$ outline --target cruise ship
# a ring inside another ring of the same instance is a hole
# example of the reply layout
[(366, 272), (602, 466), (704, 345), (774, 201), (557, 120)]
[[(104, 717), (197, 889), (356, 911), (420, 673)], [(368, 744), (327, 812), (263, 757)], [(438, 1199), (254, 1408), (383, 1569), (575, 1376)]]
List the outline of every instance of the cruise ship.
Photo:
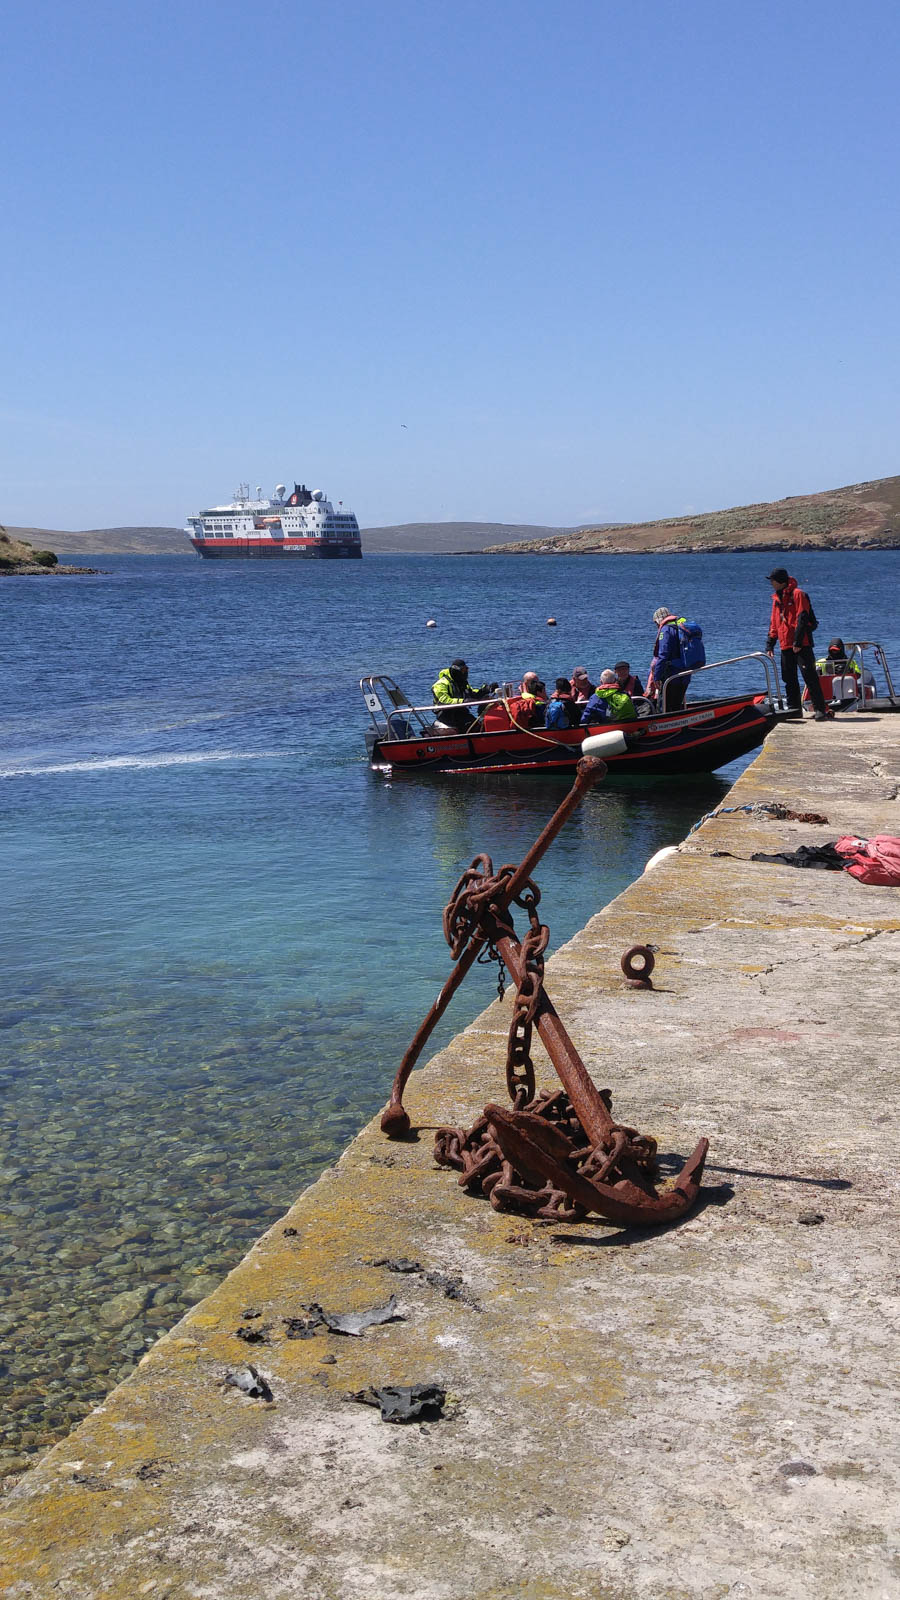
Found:
[(185, 530), (195, 550), (203, 558), (268, 558), (273, 557), (360, 558), (362, 554), (359, 527), (355, 514), (345, 511), (340, 501), (337, 512), (322, 490), (311, 490), (297, 483), (289, 495), (284, 484), (277, 485), (272, 498), (264, 498), (260, 487), (252, 498), (248, 484), (240, 484), (230, 503), (216, 506), (188, 518)]

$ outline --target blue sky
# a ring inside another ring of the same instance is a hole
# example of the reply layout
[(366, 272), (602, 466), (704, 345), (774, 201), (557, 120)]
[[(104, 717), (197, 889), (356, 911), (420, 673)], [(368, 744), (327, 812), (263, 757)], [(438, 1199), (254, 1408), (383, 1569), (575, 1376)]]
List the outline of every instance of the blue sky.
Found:
[(244, 479), (269, 487), (297, 476), (354, 506), (362, 524), (459, 519), (561, 524), (658, 516), (804, 492), (898, 472), (898, 7), (878, 0), (556, 0), (418, 0), (81, 4), (13, 0), (4, 24), (0, 389), (0, 521), (77, 528), (125, 523), (176, 524)]

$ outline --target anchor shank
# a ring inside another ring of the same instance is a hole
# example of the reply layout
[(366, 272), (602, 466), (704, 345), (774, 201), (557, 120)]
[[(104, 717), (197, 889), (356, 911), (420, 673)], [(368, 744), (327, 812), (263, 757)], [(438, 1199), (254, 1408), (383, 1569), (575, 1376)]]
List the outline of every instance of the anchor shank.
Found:
[[(574, 1044), (546, 992), (542, 990), (534, 1018), (534, 1024), (581, 1123), (592, 1145), (605, 1145), (615, 1125), (614, 1120), (588, 1073)], [(519, 940), (506, 935), (497, 938), (496, 947), (516, 983), (521, 983), (524, 967)]]
[[(392, 1086), (391, 1099), (381, 1118), (381, 1130), (390, 1136), (402, 1136), (409, 1132), (409, 1119), (402, 1105), (402, 1097), (410, 1074), (436, 1025), (456, 991), (484, 948), (491, 930), (482, 924), (471, 936), (470, 941), (417, 1030), (400, 1063)], [(498, 916), (504, 915), (514, 897), (529, 880), (535, 867), (588, 790), (606, 775), (606, 765), (596, 757), (583, 757), (578, 764), (573, 786), (499, 895), (494, 910)]]

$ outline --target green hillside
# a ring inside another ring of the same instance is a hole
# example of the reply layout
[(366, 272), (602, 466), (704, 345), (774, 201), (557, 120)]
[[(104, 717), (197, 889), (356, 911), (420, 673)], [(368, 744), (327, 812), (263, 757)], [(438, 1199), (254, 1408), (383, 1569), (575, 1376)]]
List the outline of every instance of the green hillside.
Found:
[(487, 551), (508, 554), (563, 553), (642, 553), (765, 550), (859, 549), (900, 547), (900, 477), (891, 477), (818, 493), (686, 517), (673, 517), (645, 523), (583, 528), (549, 537), (487, 546)]
[(38, 574), (58, 569), (56, 554), (42, 545), (37, 547), (17, 537), (15, 530), (10, 530), (0, 526), (0, 576), (27, 573)]

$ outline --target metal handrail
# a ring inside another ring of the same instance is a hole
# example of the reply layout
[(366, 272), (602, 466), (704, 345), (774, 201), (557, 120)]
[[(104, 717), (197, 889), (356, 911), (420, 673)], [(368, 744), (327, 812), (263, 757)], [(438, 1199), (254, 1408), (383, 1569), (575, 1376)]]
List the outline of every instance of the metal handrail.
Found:
[[(874, 653), (875, 663), (881, 667), (887, 687), (889, 701), (894, 708), (900, 706), (900, 698), (894, 688), (884, 646), (880, 642), (861, 640), (851, 641), (844, 647), (848, 649), (847, 661), (848, 667), (856, 655), (859, 662), (859, 677), (857, 681), (857, 703), (866, 706), (865, 661), (865, 649), (871, 649)], [(873, 684), (877, 691), (877, 681), (872, 671)]]
[[(396, 681), (386, 675), (366, 675), (359, 680), (360, 689), (376, 730), (380, 733), (390, 733), (388, 718), (396, 714), (407, 718), (414, 717), (419, 718), (420, 728), (424, 718), (431, 724), (440, 720), (441, 704), (435, 701), (426, 706), (414, 706), (409, 703)], [(489, 703), (504, 698), (498, 693), (481, 695), (478, 699), (453, 701), (452, 708), (474, 708), (479, 710)], [(392, 702), (392, 709), (388, 710), (379, 699), (375, 684), (381, 685)], [(379, 728), (379, 710), (382, 714), (384, 726)], [(394, 701), (394, 693), (401, 697), (400, 704)], [(377, 708), (371, 704), (372, 700), (376, 702)]]
[(779, 694), (778, 680), (772, 657), (765, 652), (753, 652), (729, 658), (707, 664), (702, 667), (691, 669), (685, 669), (680, 672), (672, 674), (663, 681), (661, 697), (661, 712), (666, 713), (667, 689), (669, 684), (681, 678), (689, 678), (712, 670), (746, 661), (758, 661), (763, 667), (766, 679), (767, 692), (774, 708), (783, 697)]

